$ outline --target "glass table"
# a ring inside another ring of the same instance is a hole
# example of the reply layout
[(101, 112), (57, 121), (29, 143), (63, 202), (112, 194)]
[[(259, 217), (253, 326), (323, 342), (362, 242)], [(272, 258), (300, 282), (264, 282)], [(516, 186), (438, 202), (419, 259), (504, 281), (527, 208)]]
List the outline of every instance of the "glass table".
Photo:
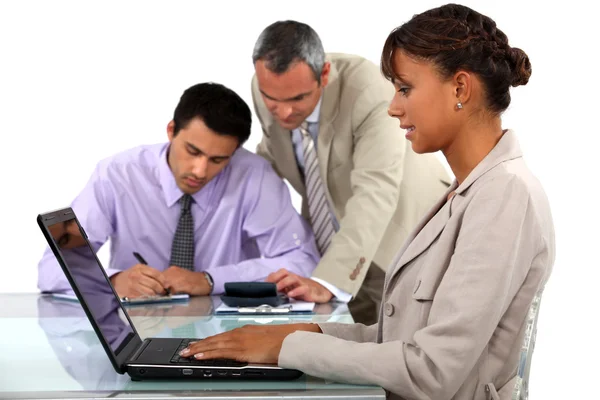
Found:
[[(86, 317), (79, 303), (36, 294), (0, 294), (0, 327), (1, 331), (0, 352), (0, 398), (21, 399), (79, 399), (102, 398), (153, 399), (334, 399), (385, 399), (385, 392), (381, 387), (341, 384), (306, 375), (292, 381), (157, 381), (133, 382), (129, 376), (116, 373)], [(275, 324), (295, 322), (333, 322), (352, 323), (352, 318), (345, 303), (318, 304), (312, 314), (276, 315), (218, 315), (213, 312), (220, 303), (219, 297), (194, 297), (186, 302), (164, 304), (129, 306), (127, 309), (141, 337), (194, 337), (201, 338), (248, 324)]]

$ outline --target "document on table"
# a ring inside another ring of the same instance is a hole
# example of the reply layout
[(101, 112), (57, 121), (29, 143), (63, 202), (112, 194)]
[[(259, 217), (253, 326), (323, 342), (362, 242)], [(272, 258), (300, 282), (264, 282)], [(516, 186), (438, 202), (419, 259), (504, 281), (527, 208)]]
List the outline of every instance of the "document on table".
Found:
[(223, 303), (215, 309), (215, 313), (244, 314), (278, 314), (301, 313), (311, 313), (315, 306), (315, 302), (309, 302), (290, 300), (290, 302), (274, 307), (266, 305), (262, 305), (257, 307), (230, 307)]
[[(135, 298), (130, 299), (130, 298), (125, 297), (120, 300), (125, 305), (137, 305), (157, 303), (164, 303), (169, 302), (184, 301), (189, 300), (189, 294), (173, 294), (175, 295), (159, 296), (147, 296)], [(55, 293), (51, 293), (51, 297), (63, 300), (78, 302), (79, 300), (75, 294)]]

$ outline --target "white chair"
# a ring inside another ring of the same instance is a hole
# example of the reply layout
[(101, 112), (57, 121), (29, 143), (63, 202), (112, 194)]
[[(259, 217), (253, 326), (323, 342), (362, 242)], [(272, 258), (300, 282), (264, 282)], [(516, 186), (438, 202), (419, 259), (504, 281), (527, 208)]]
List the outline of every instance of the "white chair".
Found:
[(537, 329), (537, 323), (541, 298), (543, 289), (543, 287), (536, 295), (533, 300), (529, 310), (526, 330), (522, 347), (517, 374), (517, 381), (513, 393), (512, 400), (528, 400), (529, 392), (528, 394), (529, 379), (532, 357), (535, 344)]

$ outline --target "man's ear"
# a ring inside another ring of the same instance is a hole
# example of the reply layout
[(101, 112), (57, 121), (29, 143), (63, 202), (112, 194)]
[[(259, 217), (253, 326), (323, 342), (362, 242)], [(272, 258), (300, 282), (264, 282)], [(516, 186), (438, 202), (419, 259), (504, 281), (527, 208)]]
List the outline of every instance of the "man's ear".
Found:
[(331, 65), (330, 62), (325, 62), (325, 63), (322, 70), (320, 78), (321, 82), (321, 86), (324, 87), (328, 84), (328, 81), (330, 70)]
[(168, 123), (167, 128), (167, 132), (170, 143), (172, 141), (175, 135), (175, 124), (173, 120), (172, 120)]

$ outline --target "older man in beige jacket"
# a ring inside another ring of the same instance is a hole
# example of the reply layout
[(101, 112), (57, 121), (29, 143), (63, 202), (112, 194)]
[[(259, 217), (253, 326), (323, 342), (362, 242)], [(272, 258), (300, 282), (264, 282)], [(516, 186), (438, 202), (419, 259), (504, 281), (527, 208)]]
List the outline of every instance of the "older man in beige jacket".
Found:
[(370, 324), (376, 322), (382, 292), (385, 271), (398, 248), (419, 220), (447, 188), (451, 180), (442, 165), (434, 155), (416, 155), (398, 127), (398, 122), (386, 113), (394, 89), (375, 64), (361, 57), (344, 54), (325, 54), (318, 35), (307, 25), (294, 21), (276, 22), (265, 29), (257, 41), (253, 56), (256, 72), (252, 82), (253, 104), (264, 134), (256, 152), (271, 162), (276, 170), (303, 197), (302, 213), (312, 224), (323, 257), (310, 279), (300, 277), (283, 270), (269, 278), (292, 297), (319, 302), (329, 301), (333, 295), (344, 302), (350, 300), (349, 307), (355, 321)]

